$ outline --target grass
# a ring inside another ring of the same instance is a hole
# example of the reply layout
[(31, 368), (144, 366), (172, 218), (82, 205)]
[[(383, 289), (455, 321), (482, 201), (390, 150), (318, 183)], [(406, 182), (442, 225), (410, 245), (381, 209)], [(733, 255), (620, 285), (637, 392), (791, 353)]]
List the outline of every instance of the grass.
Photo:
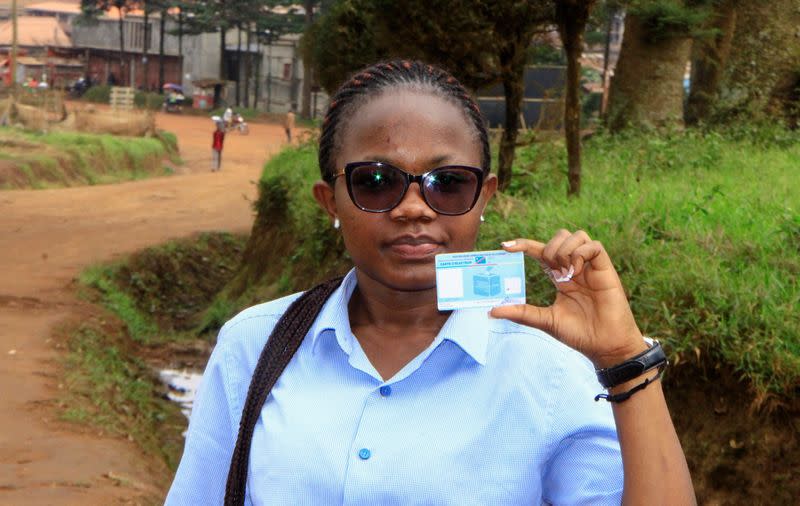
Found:
[(136, 138), (68, 132), (35, 133), (13, 128), (0, 128), (0, 151), (3, 159), (12, 162), (16, 167), (16, 172), (5, 175), (5, 181), (0, 180), (4, 187), (31, 188), (44, 188), (111, 183), (145, 178), (154, 175), (166, 175), (162, 161), (166, 158), (175, 163), (180, 162), (177, 152), (177, 140), (173, 133), (159, 131), (154, 138)]
[(91, 266), (81, 273), (79, 280), (82, 285), (95, 289), (100, 293), (103, 305), (112, 312), (124, 323), (128, 336), (138, 343), (143, 344), (150, 344), (158, 335), (158, 327), (141, 309), (137, 307), (137, 303), (131, 295), (117, 285), (114, 280), (118, 266), (113, 265)]
[(83, 424), (87, 423), (109, 433), (126, 436), (139, 444), (148, 454), (160, 456), (172, 470), (176, 468), (183, 442), (180, 435), (185, 425), (185, 420), (175, 405), (162, 398), (151, 370), (142, 360), (138, 359), (123, 335), (97, 320), (93, 319), (74, 330), (69, 337), (65, 368), (67, 393), (64, 400), (65, 408), (63, 416), (66, 420)]
[[(559, 228), (582, 229), (605, 244), (623, 280), (642, 330), (663, 340), (674, 362), (701, 359), (730, 366), (760, 394), (775, 393), (791, 396), (800, 386), (800, 204), (798, 199), (800, 147), (799, 135), (776, 128), (743, 128), (721, 132), (693, 130), (661, 134), (643, 132), (614, 136), (599, 134), (586, 143), (583, 155), (583, 190), (580, 199), (566, 198), (566, 162), (562, 142), (536, 144), (518, 150), (511, 189), (495, 198), (486, 215), (477, 248), (496, 249), (500, 241), (520, 236), (548, 240)], [(282, 293), (307, 288), (311, 283), (347, 266), (342, 244), (306, 190), (318, 176), (316, 150), (310, 145), (282, 152), (266, 164), (259, 186), (261, 194), (256, 206), (264, 234), (277, 233), (269, 224), (278, 222), (286, 238), (294, 238), (286, 264), (260, 283), (277, 285)], [(529, 301), (541, 304), (553, 299), (553, 288), (531, 264), (528, 274)]]
[(215, 295), (231, 276), (239, 261), (245, 239), (226, 233), (203, 233), (193, 238), (170, 242), (140, 252), (112, 264), (93, 266), (84, 270), (79, 277), (82, 296), (103, 306), (107, 311), (99, 316), (92, 316), (68, 333), (67, 345), (69, 349), (65, 365), (67, 392), (63, 403), (65, 419), (132, 438), (149, 454), (160, 456), (172, 470), (177, 466), (183, 442), (181, 434), (187, 424), (177, 405), (163, 399), (163, 388), (144, 358), (160, 355), (168, 363), (175, 348), (161, 348), (165, 345), (199, 337), (208, 318), (217, 321), (231, 310), (214, 301)]

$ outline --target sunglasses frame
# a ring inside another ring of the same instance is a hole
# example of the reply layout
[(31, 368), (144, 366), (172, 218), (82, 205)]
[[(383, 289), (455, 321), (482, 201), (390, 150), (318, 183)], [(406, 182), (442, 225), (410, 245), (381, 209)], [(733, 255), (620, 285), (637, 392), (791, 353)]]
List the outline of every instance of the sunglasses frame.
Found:
[[(397, 207), (404, 198), (411, 184), (415, 182), (419, 185), (422, 198), (428, 207), (438, 214), (449, 216), (457, 216), (465, 214), (472, 210), (480, 195), (485, 175), (484, 169), (465, 165), (448, 165), (437, 167), (420, 175), (413, 175), (400, 168), (386, 162), (372, 161), (361, 161), (346, 164), (343, 170), (334, 175), (332, 181), (341, 176), (345, 176), (345, 181), (349, 196), (354, 205), (365, 212), (378, 213), (388, 212)], [(464, 169), (475, 174), (477, 181), (475, 193), (469, 206), (465, 211), (456, 213), (442, 212), (431, 206), (425, 194), (423, 183), (431, 174), (442, 169), (453, 169), (451, 168)], [(398, 171), (404, 176), (405, 186), (397, 201), (389, 207), (378, 210), (370, 209), (363, 207), (357, 202), (352, 189), (352, 174), (357, 168), (371, 166), (388, 167)]]

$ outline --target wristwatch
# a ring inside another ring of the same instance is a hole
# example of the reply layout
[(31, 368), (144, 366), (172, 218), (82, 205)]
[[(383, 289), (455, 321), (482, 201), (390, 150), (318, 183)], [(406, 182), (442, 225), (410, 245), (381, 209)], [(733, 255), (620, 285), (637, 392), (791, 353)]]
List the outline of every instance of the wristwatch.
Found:
[(600, 384), (606, 389), (614, 387), (639, 376), (648, 371), (655, 369), (662, 369), (666, 367), (667, 363), (667, 359), (660, 343), (656, 340), (646, 337), (645, 340), (649, 345), (648, 349), (626, 361), (611, 367), (596, 370), (597, 377)]

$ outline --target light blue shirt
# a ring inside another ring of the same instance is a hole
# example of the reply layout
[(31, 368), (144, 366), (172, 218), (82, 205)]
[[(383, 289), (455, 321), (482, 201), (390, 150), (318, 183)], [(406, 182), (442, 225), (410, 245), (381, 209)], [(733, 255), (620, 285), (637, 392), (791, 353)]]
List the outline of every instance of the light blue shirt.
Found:
[[(590, 361), (541, 331), (488, 317), (487, 310), (454, 311), (430, 346), (386, 382), (370, 363), (351, 330), (346, 305), (357, 283), (353, 270), (325, 304), (314, 325), (268, 397), (254, 431), (249, 463), (246, 505), (451, 505), (620, 504), (623, 482), (621, 456), (611, 409), (607, 403), (592, 400), (601, 389)], [(207, 366), (192, 413), (183, 457), (166, 501), (167, 505), (217, 505), (223, 502), (226, 479), (251, 376), (268, 335), (297, 294), (247, 309), (225, 324)]]

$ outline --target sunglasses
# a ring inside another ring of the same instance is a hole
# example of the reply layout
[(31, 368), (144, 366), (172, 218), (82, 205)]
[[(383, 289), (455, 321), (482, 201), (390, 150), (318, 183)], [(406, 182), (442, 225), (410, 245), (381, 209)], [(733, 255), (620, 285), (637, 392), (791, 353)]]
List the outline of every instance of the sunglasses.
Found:
[(348, 163), (344, 169), (333, 177), (344, 176), (348, 192), (354, 204), (363, 211), (376, 213), (387, 212), (395, 208), (403, 199), (411, 183), (417, 182), (420, 187), (422, 198), (431, 209), (440, 214), (453, 216), (465, 214), (472, 209), (478, 198), (483, 183), (484, 171), (477, 167), (454, 165), (439, 167), (420, 175), (413, 175), (387, 163), (371, 161)]

